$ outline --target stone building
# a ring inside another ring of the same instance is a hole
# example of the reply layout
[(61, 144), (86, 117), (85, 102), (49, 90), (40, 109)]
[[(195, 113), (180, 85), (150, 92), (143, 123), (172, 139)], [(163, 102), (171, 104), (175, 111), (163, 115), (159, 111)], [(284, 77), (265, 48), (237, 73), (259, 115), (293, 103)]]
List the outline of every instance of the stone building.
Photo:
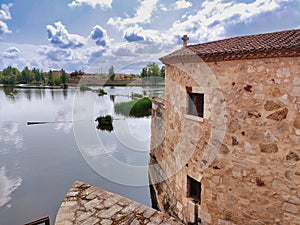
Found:
[(300, 224), (300, 52), (300, 29), (238, 37), (194, 45), (186, 45), (188, 37), (183, 37), (185, 47), (161, 58), (166, 67), (165, 97), (153, 101), (152, 135), (149, 172), (156, 204), (159, 209), (181, 220), (186, 224), (249, 224), (253, 225), (266, 224)]

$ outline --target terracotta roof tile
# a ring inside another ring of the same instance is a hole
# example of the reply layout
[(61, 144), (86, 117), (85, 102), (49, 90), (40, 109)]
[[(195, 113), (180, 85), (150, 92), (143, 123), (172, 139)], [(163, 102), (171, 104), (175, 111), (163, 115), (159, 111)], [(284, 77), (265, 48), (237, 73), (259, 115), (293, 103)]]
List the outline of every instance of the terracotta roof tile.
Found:
[(193, 45), (188, 45), (187, 47), (183, 48), (161, 58), (160, 60), (165, 63), (171, 62), (170, 60), (179, 62), (188, 60), (192, 57), (198, 56), (205, 61), (222, 61), (226, 60), (249, 59), (257, 58), (276, 57), (285, 57), (300, 56), (300, 29), (294, 29), (296, 30), (291, 30), (245, 36), (240, 36), (217, 41)]

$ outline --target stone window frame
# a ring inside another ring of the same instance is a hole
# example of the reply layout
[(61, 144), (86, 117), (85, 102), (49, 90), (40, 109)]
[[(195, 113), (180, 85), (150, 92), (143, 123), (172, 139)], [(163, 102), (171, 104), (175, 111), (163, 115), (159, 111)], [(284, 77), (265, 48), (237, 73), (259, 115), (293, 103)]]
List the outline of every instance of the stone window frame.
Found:
[[(187, 198), (191, 199), (195, 201), (199, 204), (201, 204), (201, 196), (203, 187), (201, 182), (188, 175), (187, 176), (187, 187), (186, 192)], [(199, 185), (199, 187), (194, 188), (195, 185)], [(194, 193), (194, 192), (198, 192), (199, 193)]]
[[(204, 122), (204, 118), (206, 117), (206, 107), (205, 94), (203, 90), (202, 90), (198, 87), (188, 87), (187, 85), (186, 90), (186, 111), (185, 118), (188, 119), (198, 122)], [(203, 95), (203, 115), (202, 117), (194, 115), (189, 114), (189, 110), (190, 98), (189, 94), (199, 94)]]

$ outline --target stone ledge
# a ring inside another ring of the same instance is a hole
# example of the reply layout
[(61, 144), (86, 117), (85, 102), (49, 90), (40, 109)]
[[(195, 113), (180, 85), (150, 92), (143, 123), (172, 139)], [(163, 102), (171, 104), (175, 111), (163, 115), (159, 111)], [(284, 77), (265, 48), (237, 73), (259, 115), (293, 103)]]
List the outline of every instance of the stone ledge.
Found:
[(85, 224), (89, 225), (98, 224), (109, 225), (118, 224), (131, 225), (147, 224), (156, 225), (160, 224), (169, 225), (177, 225), (181, 223), (163, 213), (146, 206), (105, 190), (91, 186), (82, 182), (76, 181), (67, 194), (59, 210), (56, 218), (55, 225), (68, 225)]

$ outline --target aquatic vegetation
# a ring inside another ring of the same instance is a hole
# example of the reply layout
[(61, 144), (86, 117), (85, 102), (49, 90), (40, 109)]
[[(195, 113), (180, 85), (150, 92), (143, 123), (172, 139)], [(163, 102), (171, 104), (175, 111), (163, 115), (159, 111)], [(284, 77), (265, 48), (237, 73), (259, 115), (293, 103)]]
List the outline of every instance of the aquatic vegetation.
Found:
[(95, 121), (97, 121), (98, 122), (97, 129), (104, 130), (111, 132), (113, 129), (113, 124), (112, 126), (113, 118), (111, 115), (107, 115), (105, 116), (101, 116), (97, 117)]
[(149, 116), (151, 115), (152, 103), (151, 99), (144, 97), (144, 98), (137, 100), (126, 102), (116, 103), (114, 109), (115, 109), (115, 113), (120, 114), (125, 116), (136, 117), (144, 117)]
[(98, 95), (101, 96), (106, 95), (108, 93), (103, 90), (105, 89), (99, 89), (98, 91)]

